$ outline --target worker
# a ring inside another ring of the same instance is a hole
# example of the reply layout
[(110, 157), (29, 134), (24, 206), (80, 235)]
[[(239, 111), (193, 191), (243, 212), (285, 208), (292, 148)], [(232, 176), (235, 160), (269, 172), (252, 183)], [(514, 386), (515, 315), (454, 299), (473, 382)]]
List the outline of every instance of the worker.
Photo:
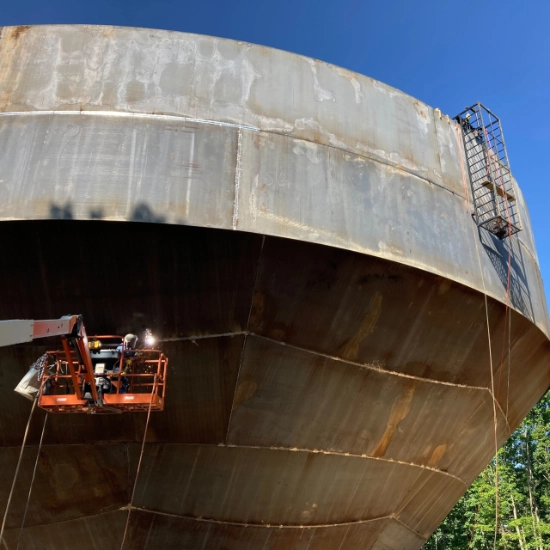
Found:
[[(137, 345), (138, 337), (131, 333), (127, 333), (123, 340), (123, 343), (116, 348), (119, 360), (112, 372), (116, 373), (120, 372), (122, 364), (122, 375), (126, 374), (131, 368), (132, 362), (131, 358), (135, 356), (136, 352), (134, 351)], [(129, 388), (129, 382), (126, 376), (121, 376), (121, 382), (120, 393), (127, 393)]]

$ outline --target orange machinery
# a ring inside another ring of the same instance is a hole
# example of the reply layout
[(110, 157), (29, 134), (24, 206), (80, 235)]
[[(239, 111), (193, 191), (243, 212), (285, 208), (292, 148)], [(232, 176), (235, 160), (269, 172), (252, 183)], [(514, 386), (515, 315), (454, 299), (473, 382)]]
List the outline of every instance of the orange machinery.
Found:
[[(168, 360), (162, 351), (148, 348), (131, 349), (122, 336), (99, 336), (87, 339), (82, 316), (72, 315), (57, 320), (37, 321), (0, 321), (0, 345), (7, 345), (48, 336), (61, 335), (63, 350), (48, 351), (31, 369), (30, 377), (35, 381), (29, 384), (38, 400), (38, 406), (50, 412), (63, 413), (100, 413), (152, 411), (163, 411)], [(29, 397), (30, 392), (19, 392)]]

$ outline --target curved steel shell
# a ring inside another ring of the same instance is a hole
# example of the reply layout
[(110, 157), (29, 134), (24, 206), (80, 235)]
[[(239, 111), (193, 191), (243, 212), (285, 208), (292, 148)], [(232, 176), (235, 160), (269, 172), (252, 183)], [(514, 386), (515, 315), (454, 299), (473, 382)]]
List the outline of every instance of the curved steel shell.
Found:
[[(0, 253), (0, 318), (51, 318), (70, 312), (83, 313), (89, 330), (114, 333), (154, 326), (171, 362), (166, 409), (152, 417), (134, 500), (130, 502), (145, 423), (144, 414), (107, 417), (51, 416), (23, 535), (23, 548), (57, 549), (120, 548), (127, 517), (131, 509), (126, 548), (327, 549), (415, 549), (421, 546), (494, 453), (494, 404), (500, 445), (550, 385), (548, 313), (526, 206), (518, 189), (518, 206), (524, 231), (502, 242), (475, 226), (459, 127), (430, 107), (380, 82), (315, 60), (246, 43), (167, 31), (89, 26), (6, 27), (0, 31)], [(0, 349), (0, 509), (6, 500), (30, 406), (11, 390), (44, 347), (36, 344)], [(36, 419), (7, 524), (7, 547), (16, 546), (41, 427)]]

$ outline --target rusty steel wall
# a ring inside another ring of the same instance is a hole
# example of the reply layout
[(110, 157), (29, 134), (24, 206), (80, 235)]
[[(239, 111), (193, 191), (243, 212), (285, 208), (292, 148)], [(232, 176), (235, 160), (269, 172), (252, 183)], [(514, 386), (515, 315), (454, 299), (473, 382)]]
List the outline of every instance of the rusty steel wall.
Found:
[[(18, 259), (0, 266), (0, 318), (42, 318), (82, 312), (92, 332), (124, 332), (151, 325), (164, 340), (171, 367), (166, 412), (154, 415), (134, 502), (128, 506), (145, 419), (139, 414), (121, 419), (56, 416), (50, 420), (35, 493), (23, 537), (25, 548), (69, 549), (59, 525), (83, 548), (119, 548), (129, 507), (132, 511), (127, 548), (418, 549), (487, 462), (493, 451), (493, 399), (496, 404), (500, 445), (550, 384), (548, 315), (527, 208), (517, 187), (522, 232), (504, 242), (475, 227), (460, 128), (451, 120), (410, 96), (365, 76), (298, 55), (231, 40), (157, 30), (88, 26), (3, 27), (0, 39), (0, 257)], [(11, 390), (43, 346), (26, 345), (0, 351), (0, 504), (5, 502), (29, 405)], [(7, 545), (15, 547), (39, 431), (34, 425), (17, 500), (8, 522)], [(509, 259), (512, 326), (508, 353), (504, 323)], [(496, 388), (492, 396), (484, 294), (487, 300)]]

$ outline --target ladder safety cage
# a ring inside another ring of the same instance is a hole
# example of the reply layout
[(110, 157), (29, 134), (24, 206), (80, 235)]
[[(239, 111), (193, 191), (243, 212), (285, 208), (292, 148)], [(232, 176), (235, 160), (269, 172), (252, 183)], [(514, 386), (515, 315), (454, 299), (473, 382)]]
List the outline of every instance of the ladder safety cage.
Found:
[(47, 351), (47, 359), (41, 371), (38, 406), (49, 412), (62, 413), (90, 413), (94, 414), (132, 412), (163, 411), (164, 405), (168, 359), (162, 351), (154, 349), (129, 349), (125, 347), (123, 336), (92, 336), (84, 342), (86, 349), (81, 349), (68, 339), (62, 336), (63, 350)]
[(503, 239), (521, 230), (521, 226), (513, 179), (511, 173), (500, 119), (479, 102), (465, 110), (454, 118), (461, 127), (474, 205), (474, 218), (477, 225), (496, 235), (499, 239)]

